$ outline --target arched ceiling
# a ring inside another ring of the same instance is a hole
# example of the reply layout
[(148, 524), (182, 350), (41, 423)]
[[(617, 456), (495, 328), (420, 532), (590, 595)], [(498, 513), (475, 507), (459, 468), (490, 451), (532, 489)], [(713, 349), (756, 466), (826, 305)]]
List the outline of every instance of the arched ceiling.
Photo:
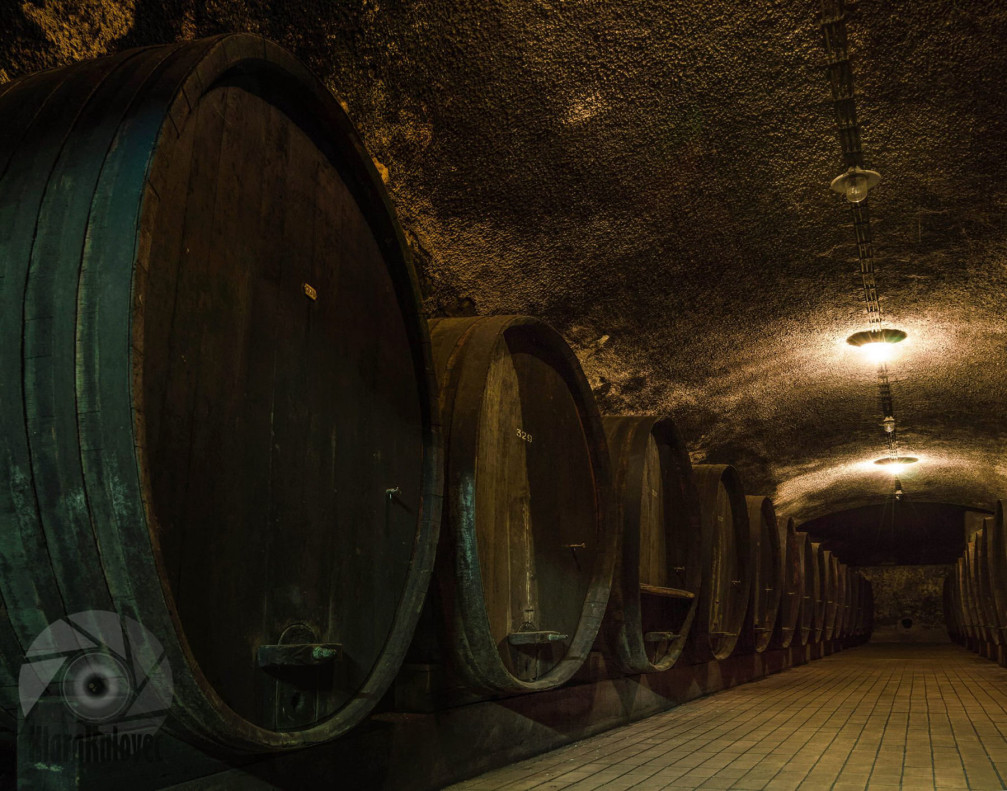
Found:
[[(694, 460), (735, 463), (751, 493), (766, 493), (798, 521), (880, 502), (892, 493), (891, 477), (861, 464), (885, 453), (874, 372), (843, 339), (866, 324), (850, 210), (827, 186), (843, 167), (826, 75), (817, 1), (497, 0), (493, 2), (364, 2), (28, 0), (8, 10), (0, 37), (0, 79), (129, 46), (236, 30), (260, 32), (299, 54), (344, 101), (381, 169), (418, 256), (430, 315), (532, 313), (550, 321), (573, 344), (605, 412), (669, 412), (688, 441)], [(885, 179), (870, 199), (881, 305), (888, 322), (910, 334), (890, 368), (902, 450), (923, 460), (901, 482), (914, 500), (987, 507), (1005, 489), (1007, 420), (1002, 412), (1007, 384), (1007, 99), (1007, 6), (1000, 2), (862, 0), (849, 6), (848, 28), (866, 161)]]

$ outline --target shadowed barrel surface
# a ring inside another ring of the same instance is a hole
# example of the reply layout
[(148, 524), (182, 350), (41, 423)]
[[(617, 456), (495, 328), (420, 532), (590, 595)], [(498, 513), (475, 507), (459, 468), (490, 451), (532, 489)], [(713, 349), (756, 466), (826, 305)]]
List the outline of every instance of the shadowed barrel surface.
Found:
[[(404, 655), (431, 572), (439, 520), (441, 470), (433, 369), (413, 275), (398, 226), (370, 159), (336, 100), (291, 55), (255, 36), (241, 35), (139, 50), (29, 78), (3, 92), (3, 115), (23, 132), (2, 135), (1, 223), (16, 230), (3, 252), (3, 344), (25, 354), (3, 356), (5, 387), (24, 391), (24, 404), (4, 398), (3, 425), (6, 483), (0, 515), (26, 538), (0, 549), (5, 569), (32, 557), (32, 579), (6, 573), (0, 584), (21, 646), (47, 621), (83, 609), (113, 609), (135, 618), (163, 642), (176, 680), (175, 727), (237, 750), (281, 750), (333, 738), (364, 718), (392, 680)], [(326, 646), (317, 665), (276, 660), (285, 644)]]
[(444, 536), (438, 579), (450, 660), (471, 687), (494, 693), (549, 689), (567, 680), (587, 657), (601, 624), (610, 591), (616, 534), (609, 509), (609, 457), (601, 421), (590, 390), (573, 353), (557, 333), (535, 318), (503, 317), (440, 320), (431, 323), (434, 355), (442, 387), (441, 395), (447, 447), (447, 494)]
[(618, 560), (604, 628), (604, 649), (613, 656), (624, 672), (635, 673), (660, 671), (672, 666), (681, 653), (695, 615), (702, 578), (702, 529), (698, 497), (692, 481), (692, 468), (685, 445), (669, 417), (605, 417), (603, 421), (612, 457), (614, 489), (622, 533), (622, 550)]
[(727, 658), (734, 651), (743, 626), (752, 586), (753, 560), (746, 501), (740, 478), (734, 468), (726, 465), (695, 465), (694, 478), (699, 495), (704, 535), (704, 576), (698, 611), (689, 639), (691, 659), (695, 661)]

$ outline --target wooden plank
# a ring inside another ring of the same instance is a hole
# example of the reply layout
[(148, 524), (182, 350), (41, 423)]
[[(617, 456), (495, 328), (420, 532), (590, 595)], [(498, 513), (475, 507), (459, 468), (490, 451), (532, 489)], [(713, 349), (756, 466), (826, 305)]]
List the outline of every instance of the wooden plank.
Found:
[(685, 590), (675, 588), (660, 586), (649, 585), (641, 583), (640, 588), (641, 593), (654, 596), (690, 600), (695, 598), (695, 593)]
[[(39, 505), (33, 481), (22, 390), (23, 360), (19, 353), (0, 354), (0, 465), (4, 474), (0, 486), (0, 521), (5, 539), (0, 543), (0, 585), (13, 627), (21, 645), (25, 648), (47, 625), (66, 612), (52, 567), (39, 514)], [(20, 350), (24, 328), (24, 293), (37, 215), (54, 165), (77, 116), (89, 96), (114, 64), (108, 60), (86, 64), (53, 75), (59, 82), (47, 96), (39, 99), (39, 108), (24, 132), (25, 147), (11, 158), (0, 185), (0, 226), (8, 230), (0, 236), (0, 336), (6, 349)], [(49, 81), (39, 81), (39, 87), (49, 87)]]
[(39, 211), (24, 300), (24, 390), (34, 484), (39, 499), (40, 517), (60, 591), (70, 611), (112, 608), (88, 511), (81, 465), (74, 394), (75, 374), (77, 283), (90, 202), (106, 152), (129, 105), (168, 52), (147, 50), (111, 58), (109, 73), (83, 109), (55, 165)]

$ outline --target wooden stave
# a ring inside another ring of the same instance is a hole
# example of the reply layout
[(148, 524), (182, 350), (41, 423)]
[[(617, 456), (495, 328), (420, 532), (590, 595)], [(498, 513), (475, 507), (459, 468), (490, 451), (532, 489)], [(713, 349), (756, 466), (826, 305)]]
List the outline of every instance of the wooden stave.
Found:
[(1002, 643), (1002, 629), (1004, 625), (996, 604), (992, 582), (991, 538), (993, 530), (992, 520), (987, 518), (984, 522), (984, 527), (977, 535), (977, 568), (976, 568), (980, 608), (984, 621), (984, 636), (987, 644), (994, 648)]
[[(46, 194), (50, 173), (62, 157), (63, 148), (89, 98), (127, 54), (101, 63), (89, 63), (73, 70), (53, 70), (27, 76), (7, 84), (0, 101), (5, 123), (0, 136), (0, 194), (8, 199), (0, 202), (0, 222), (12, 231), (0, 237), (0, 337), (17, 338), (9, 347), (20, 349), (25, 321), (24, 285), (28, 278), (37, 214)], [(66, 614), (42, 519), (42, 510), (32, 482), (32, 466), (23, 387), (24, 358), (20, 353), (0, 355), (0, 402), (11, 406), (0, 411), (0, 453), (5, 460), (3, 485), (0, 489), (0, 521), (7, 539), (0, 546), (0, 588), (4, 601), (2, 641), (4, 675), (12, 675), (33, 640), (46, 626)], [(1, 708), (16, 720), (17, 680), (4, 677)], [(23, 144), (25, 138), (32, 142), (26, 154)]]
[[(612, 590), (600, 636), (604, 652), (613, 658), (622, 672), (631, 674), (663, 671), (672, 667), (682, 654), (696, 613), (702, 581), (703, 535), (698, 498), (692, 480), (692, 467), (685, 444), (671, 419), (667, 417), (605, 416), (603, 420), (612, 462), (614, 499), (620, 514), (622, 548), (616, 559)], [(677, 458), (679, 470), (683, 472), (678, 483), (683, 505), (678, 531), (685, 530), (686, 574), (679, 573), (678, 587), (695, 594), (678, 630), (679, 637), (668, 645), (662, 657), (655, 662), (647, 653), (644, 635), (640, 586), (640, 540), (639, 529), (640, 491), (643, 484), (643, 457), (649, 437), (656, 432)]]
[[(728, 658), (734, 651), (742, 634), (752, 582), (752, 556), (746, 503), (740, 477), (735, 469), (728, 465), (694, 465), (694, 479), (700, 500), (705, 535), (704, 552), (704, 578), (697, 615), (691, 630), (688, 647), (692, 663)], [(734, 541), (728, 549), (733, 557), (739, 578), (736, 585), (728, 581), (729, 599), (727, 618), (731, 621), (717, 629), (711, 629), (711, 622), (716, 613), (714, 596), (721, 587), (712, 578), (716, 548), (715, 525), (711, 505), (716, 502), (718, 487), (723, 483), (732, 507), (732, 524), (724, 533)]]
[(823, 641), (831, 641), (835, 636), (837, 609), (838, 581), (838, 562), (834, 554), (830, 550), (824, 549), (820, 556), (820, 564), (824, 564), (823, 577), (826, 581), (824, 588), (823, 597), (825, 601), (825, 608), (823, 632)]
[(817, 596), (814, 603), (815, 616), (814, 621), (814, 631), (813, 642), (820, 643), (826, 639), (826, 615), (829, 580), (828, 567), (825, 561), (825, 550), (819, 542), (811, 542), (814, 556), (814, 564), (818, 581)]
[(770, 646), (776, 627), (783, 593), (784, 555), (781, 551), (779, 527), (774, 507), (769, 497), (748, 495), (746, 499), (753, 552), (752, 592), (750, 596), (750, 605), (754, 635), (753, 645), (755, 653), (763, 653)]
[(805, 586), (804, 563), (804, 548), (807, 534), (799, 534), (796, 530), (794, 518), (789, 517), (781, 533), (781, 544), (785, 548), (783, 578), (784, 582), (776, 625), (774, 629), (771, 647), (779, 649), (789, 648), (795, 639), (800, 643), (800, 619)]
[(997, 616), (1001, 642), (1007, 642), (1007, 527), (1004, 523), (1003, 508), (1003, 501), (997, 500), (989, 528), (988, 567), (993, 608)]
[(964, 560), (964, 576), (966, 605), (971, 631), (972, 651), (982, 651), (985, 643), (985, 626), (981, 611), (976, 573), (977, 563), (977, 549), (975, 536), (973, 536), (967, 544)]
[[(500, 316), (432, 320), (430, 324), (434, 359), (441, 387), (441, 408), (445, 437), (446, 459), (445, 504), (436, 575), (444, 655), (451, 670), (470, 690), (491, 694), (513, 694), (551, 689), (569, 680), (586, 659), (601, 628), (609, 597), (620, 537), (612, 504), (610, 458), (600, 414), (576, 356), (558, 333), (539, 319), (523, 316)], [(479, 409), (474, 400), (459, 398), (459, 390), (481, 394), (492, 350), (503, 342), (504, 333), (513, 330), (532, 333), (565, 368), (562, 372), (580, 411), (595, 479), (596, 525), (600, 550), (580, 620), (566, 656), (547, 673), (533, 681), (517, 678), (504, 664), (491, 637), (484, 606), (482, 585), (478, 569), (478, 545), (472, 527), (474, 516), (458, 517), (466, 512), (465, 480), (474, 479), (473, 461)]]
[(801, 598), (800, 619), (800, 642), (802, 646), (814, 641), (816, 616), (816, 605), (819, 595), (819, 579), (816, 556), (810, 535), (806, 532), (797, 531), (804, 548), (802, 561), (803, 573), (803, 593)]
[[(132, 408), (129, 365), (136, 348), (126, 350), (117, 367), (104, 360), (99, 381), (93, 361), (84, 364), (82, 386), (91, 398), (101, 393), (104, 414), (90, 415), (81, 426), (83, 443), (106, 448), (112, 472), (126, 482), (126, 505), (117, 510), (102, 490), (101, 474), (84, 471), (94, 512), (115, 515), (114, 524), (98, 524), (98, 541), (106, 550), (106, 591), (119, 613), (137, 619), (164, 641), (175, 677), (176, 701), (168, 726), (182, 735), (236, 752), (259, 752), (290, 749), (334, 738), (350, 729), (368, 713), (392, 681), (406, 649), (431, 570), (437, 534), (441, 470), (433, 368), (419, 302), (416, 279), (382, 183), (348, 119), (325, 88), (287, 53), (255, 36), (239, 35), (141, 51), (161, 53), (162, 63), (115, 131), (116, 144), (102, 165), (102, 176), (88, 202), (96, 208), (89, 226), (89, 243), (100, 251), (87, 254), (88, 277), (95, 283), (110, 283), (118, 290), (99, 308), (97, 287), (84, 292), (83, 312), (91, 327), (76, 330), (85, 349), (113, 333), (115, 315), (141, 316), (131, 292), (142, 293), (143, 284), (112, 283), (116, 269), (130, 271), (134, 255), (144, 255), (143, 223), (133, 218), (148, 218), (154, 186), (148, 179), (166, 127), (181, 128), (191, 104), (225, 74), (261, 69), (290, 84), (309, 109), (319, 112), (316, 121), (345, 143), (347, 157), (358, 157), (351, 167), (357, 193), (373, 225), (377, 243), (386, 251), (400, 309), (412, 322), (413, 358), (424, 409), (423, 482), (405, 590), (393, 619), (392, 633), (355, 699), (321, 722), (297, 731), (270, 730), (249, 722), (231, 710), (206, 681), (189, 648), (170, 595), (158, 580), (160, 562), (142, 552), (116, 550), (116, 543), (139, 539), (157, 519), (145, 494), (150, 480), (143, 456), (145, 443), (115, 444), (114, 435), (123, 433), (121, 415), (133, 413), (133, 433), (143, 434), (142, 410)], [(101, 258), (101, 246), (141, 226), (140, 238), (108, 260)], [(103, 209), (119, 208), (116, 224), (100, 225)], [(93, 318), (99, 310), (108, 315), (108, 321)]]
[(837, 617), (837, 637), (841, 639), (848, 637), (848, 623), (850, 608), (850, 575), (848, 565), (839, 562), (839, 578), (841, 581), (841, 600)]
[(962, 556), (957, 559), (955, 566), (955, 578), (958, 591), (959, 614), (961, 619), (963, 643), (971, 648), (976, 635), (969, 602), (966, 560), (965, 552)]

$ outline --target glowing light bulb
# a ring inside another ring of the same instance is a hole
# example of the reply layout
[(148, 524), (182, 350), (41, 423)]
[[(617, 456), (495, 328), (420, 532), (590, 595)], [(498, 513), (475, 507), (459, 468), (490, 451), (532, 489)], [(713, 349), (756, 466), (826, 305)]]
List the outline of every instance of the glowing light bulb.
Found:
[(880, 182), (881, 177), (878, 172), (864, 169), (855, 166), (850, 168), (844, 173), (832, 180), (830, 187), (833, 191), (844, 195), (848, 201), (855, 204), (863, 201), (867, 196), (868, 192)]
[(890, 328), (862, 331), (853, 334), (847, 339), (847, 343), (864, 351), (865, 359), (876, 364), (885, 363), (893, 357), (895, 346), (906, 338), (906, 333), (900, 330)]
[(845, 195), (848, 201), (852, 203), (860, 203), (867, 197), (868, 191), (868, 181), (865, 176), (857, 174), (853, 174), (845, 181)]
[(864, 344), (861, 348), (868, 360), (876, 364), (888, 362), (892, 357), (894, 349), (892, 344), (882, 341), (878, 341)]
[(873, 464), (886, 474), (890, 474), (896, 477), (896, 478), (907, 470), (909, 466), (915, 464), (919, 461), (918, 457), (906, 456), (893, 457), (892, 455), (875, 460)]

